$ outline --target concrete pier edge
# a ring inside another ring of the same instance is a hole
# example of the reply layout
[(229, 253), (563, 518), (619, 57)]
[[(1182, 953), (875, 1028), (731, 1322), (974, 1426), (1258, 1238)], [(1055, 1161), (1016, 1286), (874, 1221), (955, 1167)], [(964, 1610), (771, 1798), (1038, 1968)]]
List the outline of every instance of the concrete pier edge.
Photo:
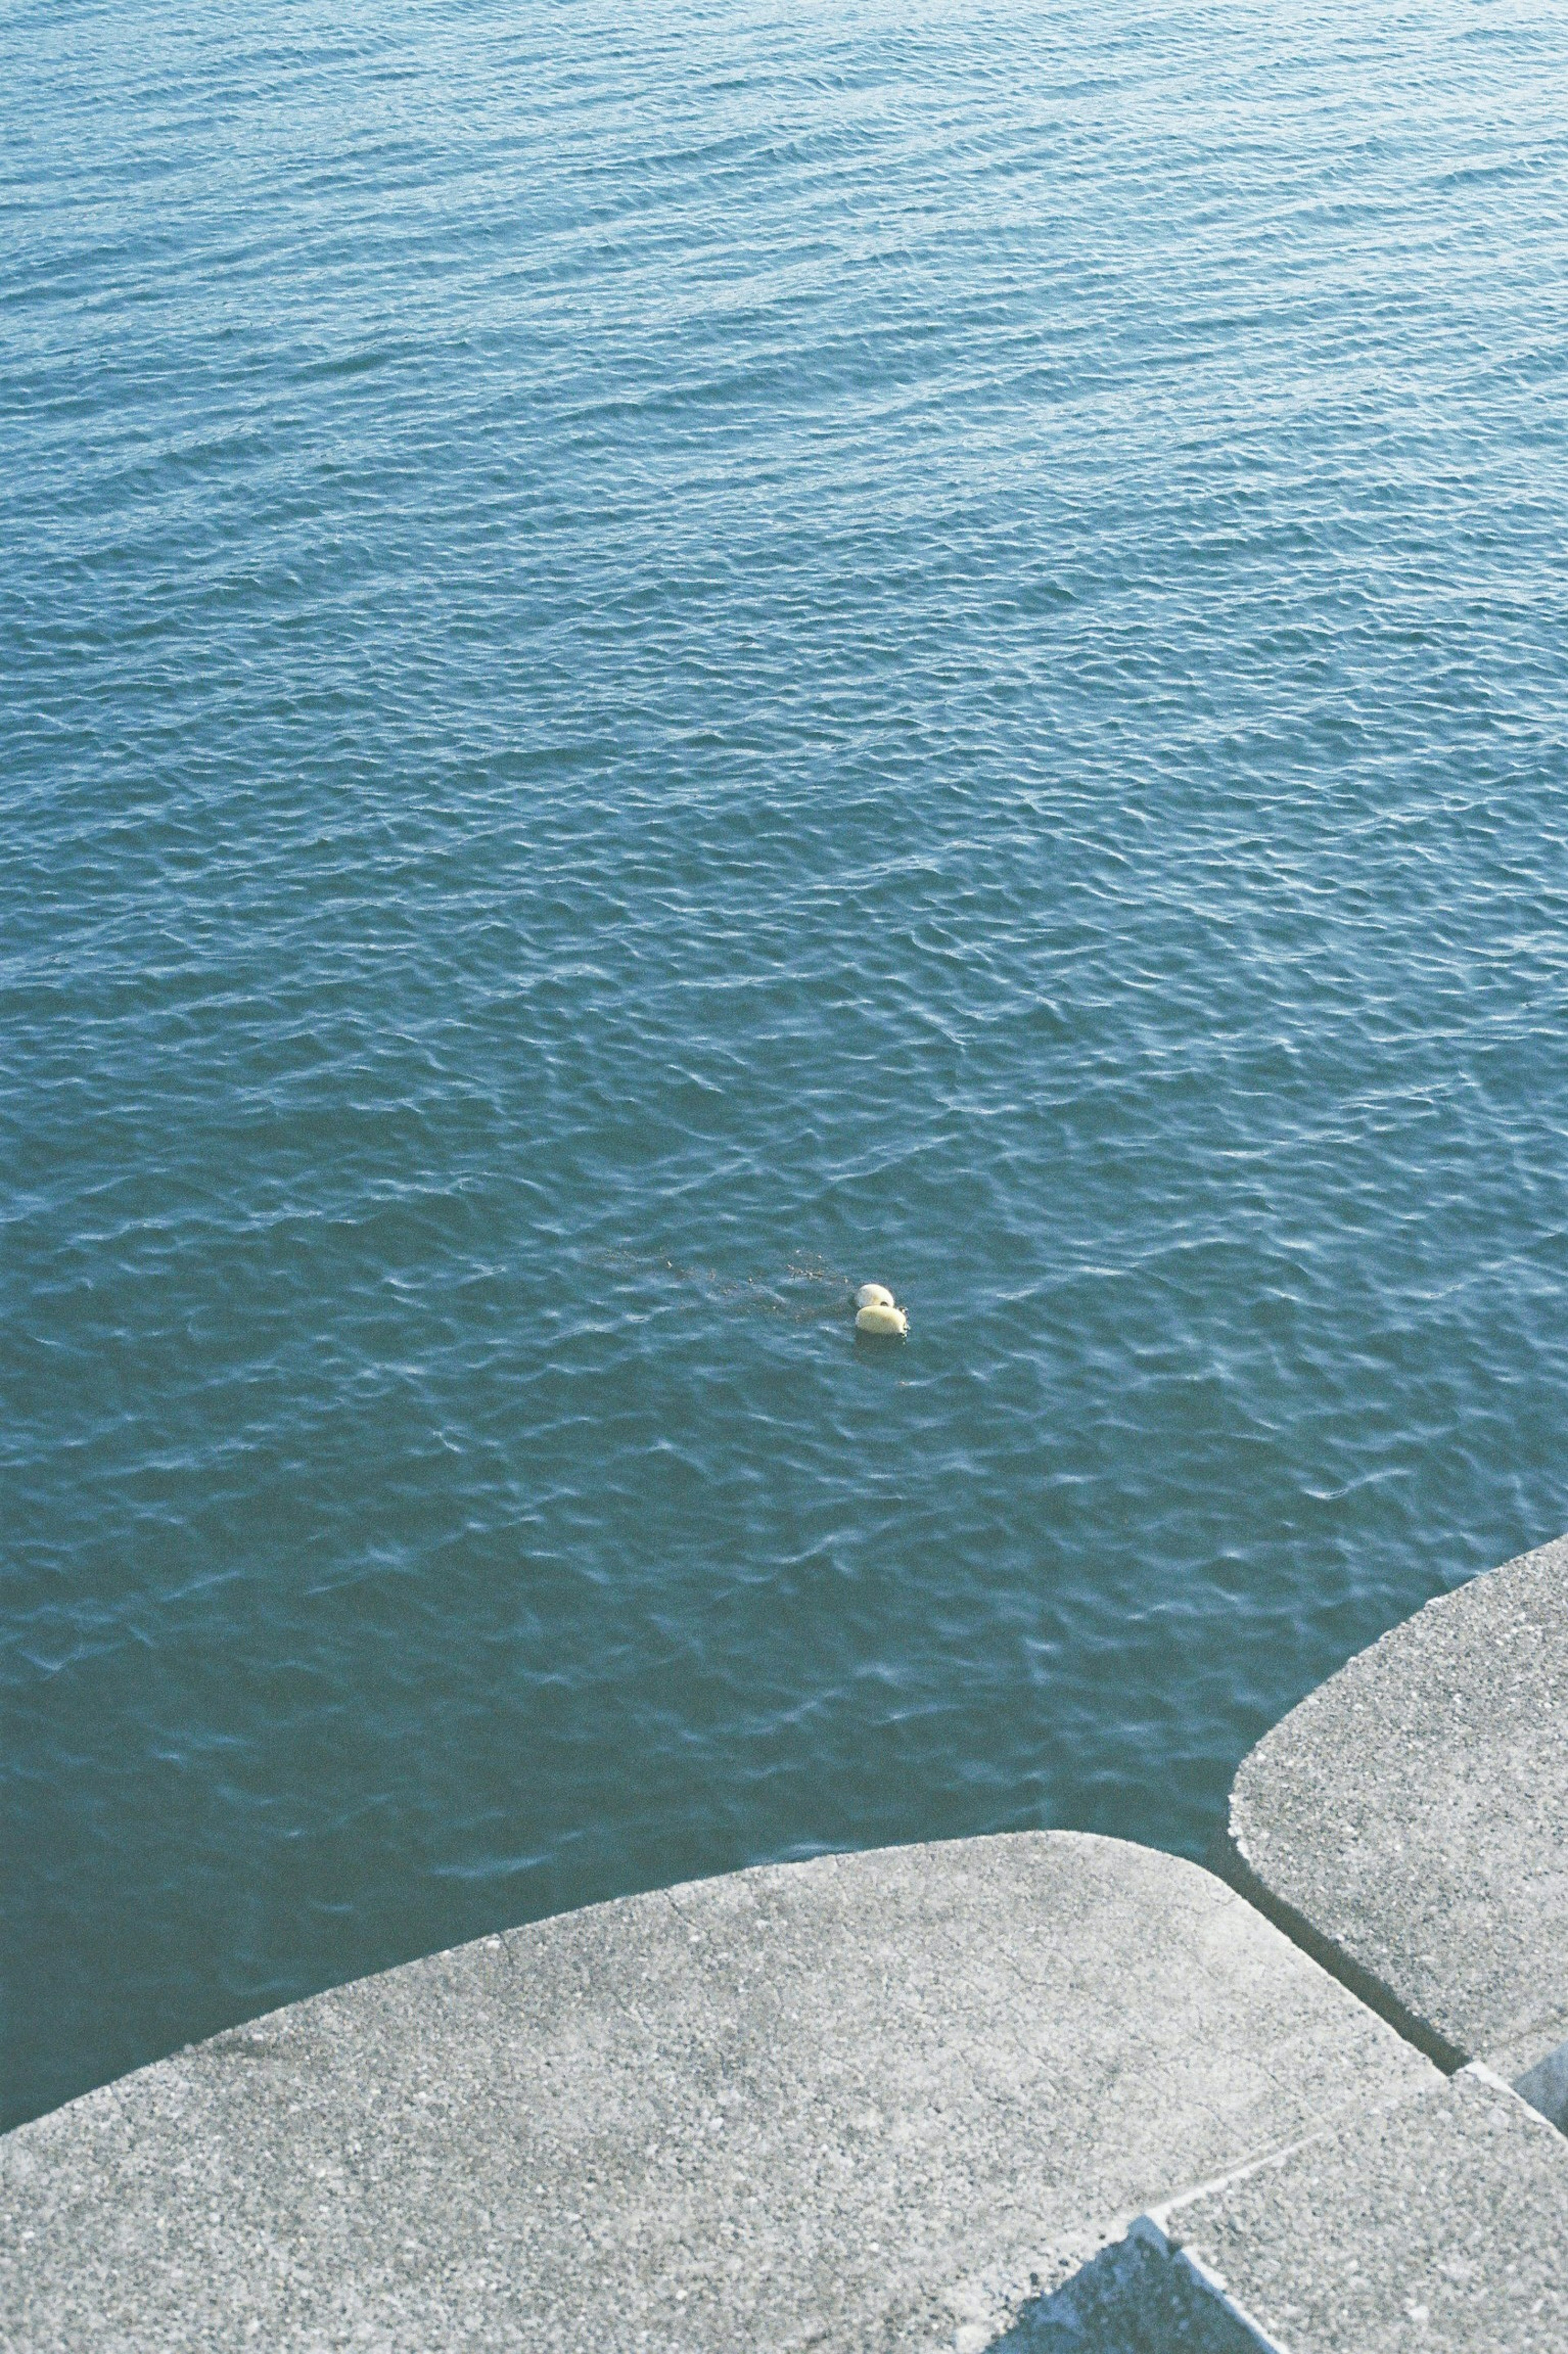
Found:
[(556, 1916), (325, 1993), (189, 2047), (0, 2138), (0, 2332), (18, 2354), (207, 2354), (214, 2343), (367, 2354), (600, 2354), (607, 2332), (630, 2354), (1031, 2354), (1181, 2346), (1192, 2354), (1403, 2354), (1420, 2340), (1456, 2354), (1556, 2354), (1568, 2334), (1568, 1542), (1562, 1539), (1438, 1598), (1310, 1693), (1241, 1763), (1206, 1869), (1128, 1843), (1063, 1831), (1012, 1834), (768, 1866)]
[(1232, 1885), (1448, 2072), (1483, 2061), (1515, 2087), (1531, 2077), (1533, 2095), (1562, 2124), (1568, 2041), (1568, 1541), (1556, 1540), (1440, 1595), (1346, 1663), (1264, 1735), (1236, 1769), (1213, 1861)]

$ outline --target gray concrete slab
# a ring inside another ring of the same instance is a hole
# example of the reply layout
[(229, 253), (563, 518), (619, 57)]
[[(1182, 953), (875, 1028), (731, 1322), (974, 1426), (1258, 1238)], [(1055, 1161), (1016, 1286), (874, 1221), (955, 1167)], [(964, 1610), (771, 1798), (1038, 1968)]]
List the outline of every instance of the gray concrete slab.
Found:
[(1107, 1840), (1040, 1833), (823, 1859), (687, 1886), (539, 1923), (315, 1998), (107, 2086), (0, 2140), (6, 2343), (20, 2354), (209, 2354), (217, 2347), (440, 2354), (449, 2349), (697, 2354), (809, 2348), (866, 2354), (981, 2347), (1157, 2197), (1297, 2140), (1338, 2114), (1438, 2080), (1430, 2065), (1213, 1876), (1181, 1861)]
[(1568, 2040), (1568, 1539), (1533, 1552), (1426, 1606), (1308, 1697), (1243, 1761), (1230, 1799), (1228, 1870), (1235, 1883), (1450, 2066), (1480, 2058), (1513, 2082)]
[(1169, 2245), (1194, 2262), (1255, 2325), (1264, 2344), (1302, 2354), (1560, 2354), (1568, 2342), (1568, 2141), (1489, 2072), (1469, 2068), (1436, 2088), (1376, 2105), (1284, 2155), (1158, 2212), (1152, 2220)]

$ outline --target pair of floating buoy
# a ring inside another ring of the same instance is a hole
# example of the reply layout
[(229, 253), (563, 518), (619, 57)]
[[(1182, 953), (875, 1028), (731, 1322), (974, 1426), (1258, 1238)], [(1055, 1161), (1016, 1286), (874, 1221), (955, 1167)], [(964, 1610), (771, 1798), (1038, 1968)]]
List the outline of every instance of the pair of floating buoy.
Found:
[(868, 1283), (861, 1286), (855, 1295), (856, 1314), (855, 1322), (857, 1331), (874, 1337), (903, 1337), (907, 1334), (908, 1321), (906, 1311), (896, 1305), (891, 1291), (880, 1284)]

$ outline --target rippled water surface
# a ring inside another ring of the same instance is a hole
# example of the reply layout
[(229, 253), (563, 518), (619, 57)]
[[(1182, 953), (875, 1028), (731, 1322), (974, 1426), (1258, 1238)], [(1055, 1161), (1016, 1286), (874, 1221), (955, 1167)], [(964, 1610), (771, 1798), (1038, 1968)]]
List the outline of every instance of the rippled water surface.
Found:
[[(0, 0), (0, 620), (5, 1288), (7, 2117), (21, 2116), (238, 2016), (490, 1927), (660, 1882), (832, 1847), (1065, 1824), (1202, 1852), (1237, 1756), (1304, 1690), (1426, 1597), (1566, 1522), (1568, 19), (1544, 5), (826, 5), (397, 0)], [(909, 1305), (906, 1344), (856, 1345), (845, 1300), (874, 1276)]]

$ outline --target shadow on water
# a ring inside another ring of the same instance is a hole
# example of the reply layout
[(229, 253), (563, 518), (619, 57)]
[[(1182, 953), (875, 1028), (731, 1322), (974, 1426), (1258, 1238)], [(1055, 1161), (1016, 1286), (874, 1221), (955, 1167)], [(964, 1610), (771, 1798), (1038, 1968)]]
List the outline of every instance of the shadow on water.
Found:
[(711, 1300), (805, 1324), (834, 1320), (853, 1312), (853, 1279), (821, 1260), (802, 1257), (791, 1260), (780, 1275), (730, 1276), (710, 1267), (685, 1266), (665, 1257), (613, 1248), (584, 1253), (587, 1263), (616, 1274), (653, 1276)]

